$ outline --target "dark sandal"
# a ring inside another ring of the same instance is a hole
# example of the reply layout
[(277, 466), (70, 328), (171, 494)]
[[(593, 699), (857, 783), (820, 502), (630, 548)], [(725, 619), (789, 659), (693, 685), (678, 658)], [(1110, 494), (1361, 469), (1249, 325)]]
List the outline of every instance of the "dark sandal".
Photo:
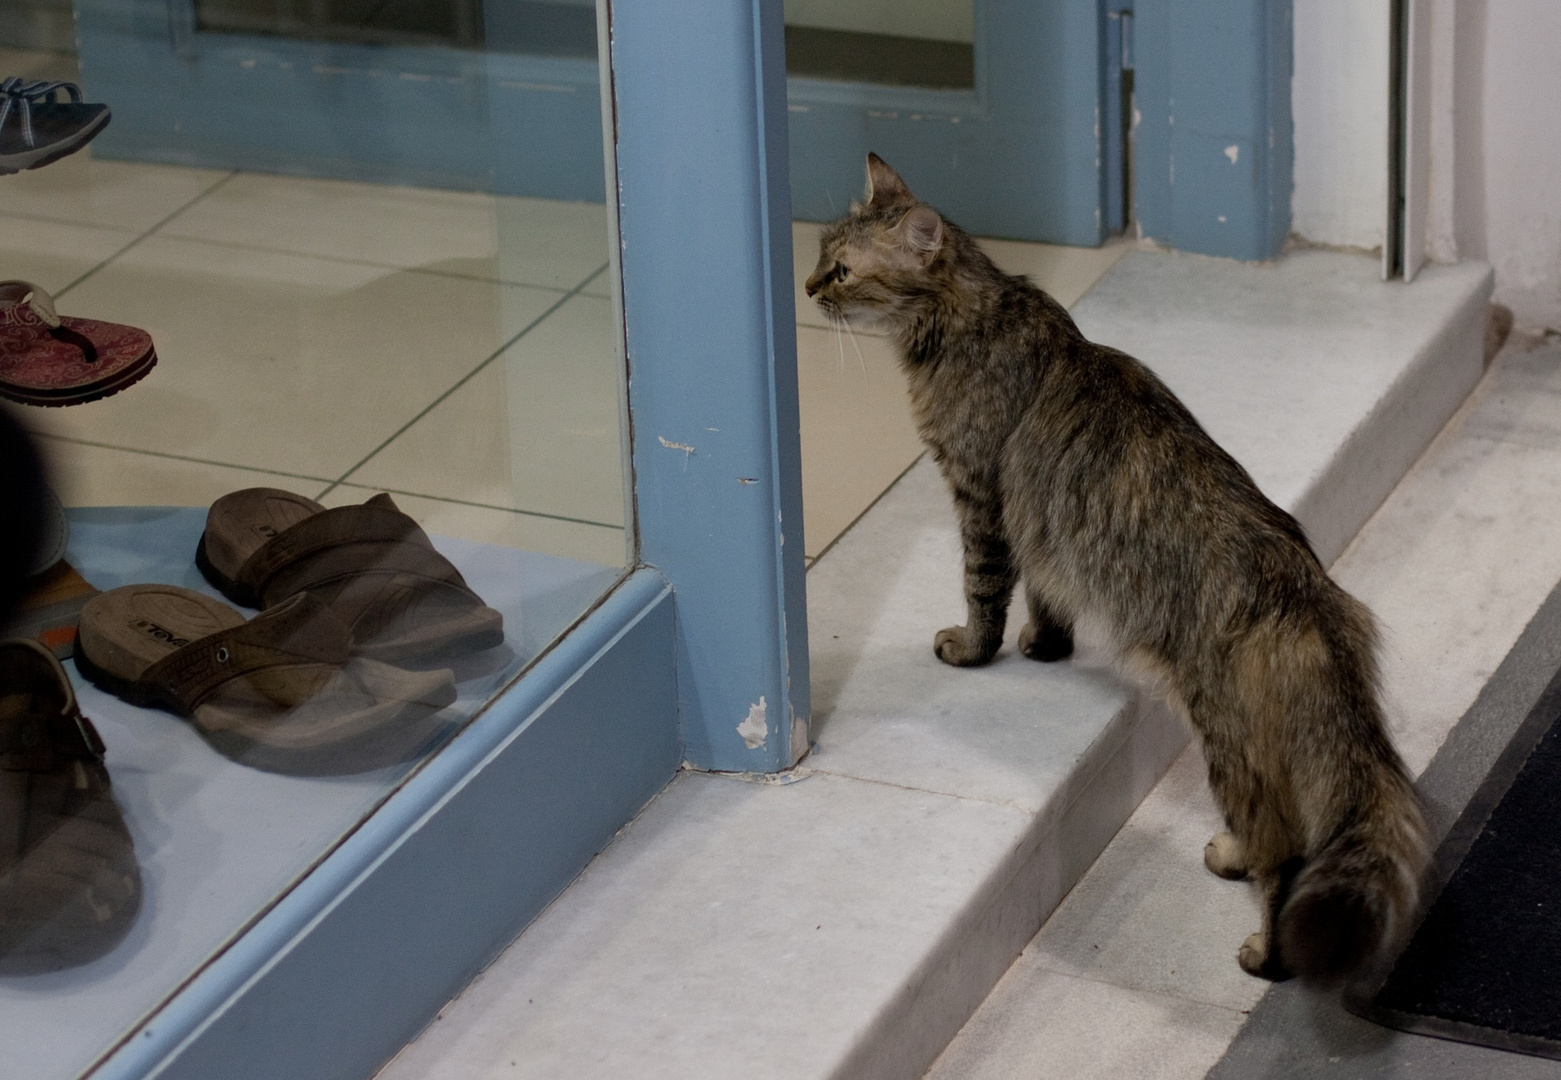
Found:
[(0, 975), (33, 974), (85, 963), (108, 952), (126, 935), (140, 907), (141, 882), (132, 839), (112, 794), (101, 738), (80, 711), (64, 669), (48, 649), (31, 640), (0, 641)]
[(0, 281), (0, 396), (29, 405), (60, 406), (79, 404), (110, 396), (140, 380), (154, 368), (157, 358), (150, 336), (139, 328), (95, 320), (59, 316), (47, 291), (24, 281)]
[(313, 500), (278, 489), (249, 488), (221, 497), (211, 507), (195, 559), (206, 578), (236, 604), (266, 609), (304, 590), (327, 604), (351, 628), (359, 655), (389, 662), (445, 657), (487, 649), (503, 643), (503, 615), (486, 605), (467, 585), (458, 569), (434, 548), (426, 533), (384, 493), (362, 504), (328, 509)]
[(302, 593), (247, 621), (240, 614), (216, 599), (176, 586), (134, 585), (114, 589), (95, 597), (82, 609), (76, 655), (77, 668), (95, 684), (133, 704), (161, 708), (185, 717), (214, 748), (236, 762), (268, 771), (315, 775), (359, 772), (399, 762), (424, 749), (448, 722), (435, 714), (457, 697), (450, 670), (408, 672), (368, 659), (353, 657), (351, 633), (326, 605)]
[(29, 81), (13, 76), (0, 80), (0, 175), (41, 167), (81, 149), (108, 124), (111, 114), (108, 105), (84, 102), (78, 86), (70, 82)]

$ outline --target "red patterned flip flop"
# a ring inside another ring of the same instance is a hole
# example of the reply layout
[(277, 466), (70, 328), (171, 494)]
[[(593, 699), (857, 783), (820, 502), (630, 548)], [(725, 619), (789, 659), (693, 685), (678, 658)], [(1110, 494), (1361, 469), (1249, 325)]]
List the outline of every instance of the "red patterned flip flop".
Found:
[(158, 360), (149, 334), (135, 327), (89, 319), (57, 316), (52, 298), (41, 288), (23, 281), (0, 281), (0, 396), (22, 403), (43, 406), (65, 406), (93, 401), (116, 393), (143, 378)]

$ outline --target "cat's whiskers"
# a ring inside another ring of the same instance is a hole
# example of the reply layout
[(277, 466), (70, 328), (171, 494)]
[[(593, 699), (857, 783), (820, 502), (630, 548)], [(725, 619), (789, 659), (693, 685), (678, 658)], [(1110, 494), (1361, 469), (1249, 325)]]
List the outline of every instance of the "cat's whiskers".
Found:
[(849, 336), (859, 360), (859, 365), (862, 373), (865, 379), (867, 372), (865, 359), (860, 348), (851, 325), (848, 322), (843, 324), (846, 332)]

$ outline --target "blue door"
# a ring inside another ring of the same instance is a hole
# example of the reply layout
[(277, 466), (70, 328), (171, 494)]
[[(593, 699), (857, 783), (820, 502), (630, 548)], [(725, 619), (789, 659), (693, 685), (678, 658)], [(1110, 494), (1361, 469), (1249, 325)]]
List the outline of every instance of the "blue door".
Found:
[[(964, 0), (969, 28), (962, 35), (946, 18), (943, 37), (969, 37), (968, 45), (908, 35), (937, 32), (937, 21), (916, 14), (953, 3), (887, 4), (863, 0), (789, 0), (787, 7), (790, 154), (793, 209), (799, 218), (824, 221), (838, 215), (861, 192), (864, 153), (874, 150), (904, 175), (914, 191), (973, 233), (1094, 247), (1122, 222), (1112, 220), (1106, 201), (1106, 149), (1112, 117), (1105, 115), (1108, 28), (1117, 26), (1101, 0), (973, 0)], [(840, 13), (850, 9), (885, 12), (874, 33), (864, 33), (870, 20), (852, 22)], [(1110, 3), (1113, 12), (1132, 3)]]
[(76, 0), (81, 69), (90, 94), (113, 105), (114, 121), (93, 146), (99, 156), (595, 202), (604, 200), (595, 0)]
[[(77, 0), (83, 74), (92, 93), (114, 104), (115, 122), (97, 142), (97, 153), (112, 156), (589, 201), (603, 200), (595, 0)], [(903, 171), (918, 193), (979, 234), (1086, 245), (1099, 244), (1113, 224), (1107, 212), (1100, 121), (1105, 83), (1107, 16), (1100, 0), (936, 0), (932, 3), (875, 6), (893, 15), (878, 33), (802, 25), (788, 26), (791, 178), (796, 216), (823, 221), (838, 215), (861, 190), (864, 154), (873, 149)], [(963, 6), (953, 43), (900, 33), (904, 10)], [(851, 2), (786, 4), (816, 23), (818, 9), (850, 10)], [(489, 131), (528, 133), (491, 140)]]

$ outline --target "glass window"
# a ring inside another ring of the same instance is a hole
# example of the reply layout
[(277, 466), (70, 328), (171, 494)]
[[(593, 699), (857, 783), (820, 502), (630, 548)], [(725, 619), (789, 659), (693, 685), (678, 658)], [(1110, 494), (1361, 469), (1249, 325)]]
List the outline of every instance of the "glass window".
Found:
[(974, 87), (974, 0), (785, 0), (784, 9), (788, 75), (838, 80), (951, 89)]
[(384, 44), (433, 44), (516, 53), (595, 59), (597, 43), (594, 0), (523, 0), (486, 4), (473, 0), (195, 0), (196, 23), (200, 29), (282, 35), (302, 38)]
[(44, 1080), (77, 1076), (267, 909), (621, 578), (630, 559), (624, 461), (621, 321), (604, 188), (594, 5), (563, 0), (483, 5), (467, 0), (89, 0), (76, 6), (81, 53), (3, 50), (0, 188), (0, 385), (7, 414), (33, 434), (54, 491), (37, 506), (45, 537), (23, 599), (0, 638), (37, 640), (64, 658), (64, 681), (40, 649), (0, 645), (0, 829), (21, 839), (0, 851), (0, 1030), (10, 1074)]

